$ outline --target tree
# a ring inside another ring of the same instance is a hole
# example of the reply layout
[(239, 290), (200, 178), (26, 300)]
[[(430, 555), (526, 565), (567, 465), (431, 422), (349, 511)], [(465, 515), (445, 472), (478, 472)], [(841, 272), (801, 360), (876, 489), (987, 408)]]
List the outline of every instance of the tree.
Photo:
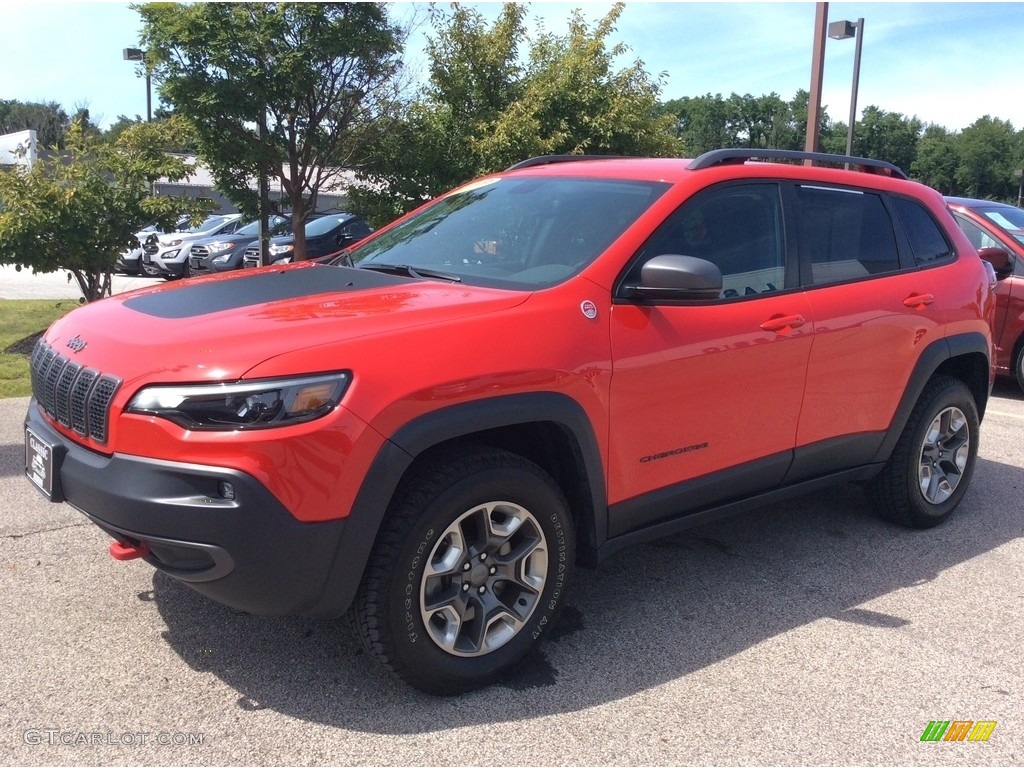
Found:
[(14, 133), (26, 130), (36, 130), (39, 148), (64, 148), (64, 136), (70, 125), (70, 120), (67, 114), (56, 102), (44, 103), (28, 103), (9, 100), (0, 100), (0, 134)]
[(958, 163), (955, 178), (960, 194), (971, 197), (1001, 200), (1015, 200), (1017, 196), (1017, 183), (1013, 175), (1013, 169), (1022, 167), (1016, 162), (1022, 157), (1021, 140), (1022, 134), (1015, 131), (1011, 123), (985, 115), (962, 131), (957, 139)]
[(640, 61), (616, 70), (613, 62), (627, 52), (623, 45), (608, 43), (624, 5), (618, 4), (592, 28), (574, 11), (566, 34), (541, 33), (531, 45), (524, 65), (519, 46), (526, 41), (524, 6), (506, 2), (497, 20), (489, 26), (478, 11), (455, 4), (447, 13), (436, 9), (431, 19), (435, 32), (428, 45), (430, 81), (415, 100), (386, 122), (381, 138), (357, 169), (361, 184), (349, 192), (358, 209), (378, 225), (434, 196), (482, 174), (497, 171), (533, 155), (575, 153), (645, 155), (681, 155), (682, 146), (673, 133), (674, 118), (662, 112), (658, 100), (662, 81), (649, 77)]
[(591, 29), (577, 9), (571, 13), (568, 34), (543, 33), (531, 48), (529, 67), (518, 98), (477, 139), (477, 145), (488, 170), (495, 170), (529, 156), (548, 154), (615, 154), (660, 156), (681, 154), (682, 147), (672, 132), (672, 120), (658, 113), (661, 78), (651, 79), (640, 60), (616, 71), (612, 63), (629, 50), (623, 43), (608, 46), (617, 21), (626, 6), (620, 2)]
[[(169, 141), (163, 148), (166, 152), (186, 154), (196, 154), (195, 132), (190, 129), (168, 136)], [(102, 139), (105, 143), (114, 144), (123, 132), (132, 126), (142, 124), (146, 122), (142, 117), (137, 115), (133, 118), (123, 115), (119, 115), (117, 120), (102, 134)], [(153, 122), (167, 121), (174, 113), (159, 107), (155, 112), (153, 118)], [(188, 122), (179, 118), (177, 125), (184, 125)]]
[(925, 128), (918, 145), (915, 158), (909, 169), (913, 178), (947, 195), (954, 195), (957, 189), (956, 180), (956, 172), (959, 165), (959, 154), (957, 146), (957, 135), (938, 125), (930, 125)]
[(402, 31), (390, 23), (382, 3), (149, 3), (132, 6), (143, 18), (142, 41), (162, 99), (194, 125), (198, 153), (217, 181), (217, 186), (245, 212), (254, 215), (259, 203), (250, 183), (262, 173), (279, 180), (292, 208), (296, 259), (305, 258), (304, 224), (308, 211), (315, 208), (318, 190), (338, 176), (345, 166), (352, 164), (376, 133), (377, 121), (388, 112), (394, 100), (396, 78), (400, 70)]
[(736, 137), (729, 129), (729, 109), (721, 94), (713, 95), (709, 93), (703, 96), (693, 97), (685, 97), (668, 101), (662, 107), (663, 112), (672, 116), (675, 121), (674, 133), (682, 141), (686, 153), (694, 157), (714, 149), (732, 147), (736, 145)]
[[(682, 140), (689, 155), (694, 157), (713, 149), (739, 147), (799, 150), (803, 148), (806, 131), (809, 93), (799, 89), (791, 101), (785, 102), (775, 93), (759, 97), (734, 93), (726, 100), (721, 94), (682, 98), (666, 102), (661, 108), (675, 117), (675, 134)], [(827, 115), (822, 114), (822, 125), (827, 126)]]
[(923, 128), (923, 123), (916, 117), (907, 117), (900, 113), (887, 112), (872, 104), (864, 109), (855, 127), (854, 154), (892, 163), (905, 170), (910, 169), (916, 156), (918, 144)]
[(0, 173), (0, 262), (44, 273), (67, 269), (77, 282), (87, 302), (110, 294), (111, 272), (119, 253), (138, 244), (133, 234), (153, 219), (167, 227), (180, 213), (201, 214), (198, 202), (186, 197), (150, 196), (151, 183), (162, 176), (177, 181), (190, 172), (183, 160), (167, 155), (161, 148), (173, 133), (185, 130), (178, 119), (162, 124), (142, 124), (127, 129), (111, 147), (85, 131), (80, 123), (73, 123), (67, 134), (67, 151), (37, 158), (31, 168), (17, 168)]

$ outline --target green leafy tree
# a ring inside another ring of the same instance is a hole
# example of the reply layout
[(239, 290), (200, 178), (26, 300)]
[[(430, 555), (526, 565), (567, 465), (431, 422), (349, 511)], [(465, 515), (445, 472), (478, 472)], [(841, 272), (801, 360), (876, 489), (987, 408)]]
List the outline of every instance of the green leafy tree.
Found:
[(143, 18), (142, 42), (162, 100), (193, 124), (199, 154), (216, 179), (218, 188), (248, 214), (256, 214), (259, 202), (250, 185), (262, 173), (280, 182), (293, 211), (296, 259), (305, 258), (304, 224), (308, 210), (315, 209), (317, 194), (365, 152), (365, 146), (378, 135), (380, 118), (389, 112), (394, 102), (403, 32), (388, 20), (384, 3), (151, 3), (132, 6)]
[[(194, 131), (185, 119), (179, 118), (176, 125), (184, 126), (186, 130), (176, 132), (168, 137), (170, 142), (162, 148), (167, 152), (186, 154), (196, 154), (197, 150)], [(129, 128), (147, 122), (140, 116), (130, 117), (120, 114), (117, 119), (107, 130), (102, 132), (102, 139), (105, 143), (112, 144)], [(166, 109), (157, 109), (153, 118), (153, 122), (166, 121), (174, 114)]]
[(899, 113), (887, 112), (873, 105), (865, 108), (855, 127), (854, 148), (855, 154), (892, 163), (905, 170), (910, 169), (916, 156), (917, 148), (923, 129), (923, 123), (916, 117), (907, 117)]
[(682, 154), (682, 146), (672, 133), (673, 122), (658, 111), (662, 78), (652, 79), (639, 59), (623, 69), (614, 69), (614, 61), (628, 52), (626, 45), (609, 43), (625, 5), (619, 3), (591, 29), (577, 9), (570, 17), (567, 34), (543, 33), (531, 48), (529, 68), (521, 88), (522, 95), (510, 104), (484, 134), (476, 137), (476, 145), (490, 171), (530, 156), (546, 154), (616, 154), (657, 156)]
[(138, 246), (134, 233), (153, 220), (167, 227), (180, 214), (200, 215), (199, 204), (187, 197), (151, 196), (151, 184), (162, 176), (174, 181), (185, 177), (189, 170), (182, 159), (167, 155), (161, 148), (175, 131), (183, 130), (179, 120), (133, 126), (124, 131), (113, 146), (103, 144), (74, 122), (67, 132), (66, 151), (39, 157), (31, 168), (17, 167), (0, 173), (0, 264), (11, 264), (43, 273), (68, 269), (88, 302), (110, 294), (112, 269), (121, 251)]
[(947, 195), (957, 194), (956, 172), (960, 162), (958, 146), (958, 135), (939, 125), (930, 125), (925, 128), (917, 146), (917, 152), (909, 170), (913, 178)]
[(963, 130), (957, 138), (958, 162), (955, 179), (960, 194), (971, 197), (1001, 200), (1015, 200), (1017, 196), (1017, 183), (1012, 172), (1019, 167), (1019, 160), (1022, 155), (1022, 134), (1017, 132), (1009, 122), (985, 115)]
[(39, 148), (63, 148), (65, 134), (70, 125), (70, 118), (57, 102), (41, 103), (29, 103), (10, 100), (0, 100), (0, 135), (28, 130), (36, 130)]
[[(809, 93), (800, 89), (788, 103), (774, 93), (758, 97), (749, 94), (742, 96), (734, 93), (727, 99), (720, 94), (697, 97), (685, 97), (667, 102), (661, 108), (674, 117), (676, 135), (681, 139), (690, 155), (695, 156), (714, 149), (739, 147), (785, 149), (794, 150), (803, 148), (806, 131)], [(826, 125), (828, 117), (823, 114), (822, 127)]]
[(709, 93), (703, 96), (678, 98), (664, 103), (661, 108), (663, 113), (671, 115), (675, 121), (674, 130), (688, 154), (694, 157), (714, 149), (733, 147), (736, 143), (736, 138), (729, 128), (729, 109), (725, 99), (719, 94), (713, 95)]
[(683, 146), (673, 133), (674, 117), (663, 112), (658, 101), (662, 81), (647, 74), (641, 61), (617, 70), (614, 62), (627, 51), (623, 45), (609, 42), (624, 6), (620, 3), (592, 28), (574, 11), (566, 34), (541, 33), (524, 56), (520, 48), (528, 42), (525, 31), (526, 10), (522, 5), (507, 2), (495, 22), (489, 25), (478, 11), (455, 4), (447, 12), (435, 9), (432, 18), (434, 33), (428, 45), (430, 81), (416, 99), (387, 121), (380, 140), (358, 166), (361, 184), (350, 193), (357, 208), (379, 224), (475, 176), (500, 170), (533, 155), (575, 153), (642, 155), (679, 155)]

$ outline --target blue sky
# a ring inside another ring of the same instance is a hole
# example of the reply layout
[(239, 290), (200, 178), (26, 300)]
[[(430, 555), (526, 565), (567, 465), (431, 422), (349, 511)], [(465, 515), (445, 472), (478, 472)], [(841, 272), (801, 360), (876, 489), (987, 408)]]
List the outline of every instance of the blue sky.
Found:
[[(858, 3), (829, 3), (829, 21), (865, 19), (858, 111), (869, 104), (958, 130), (986, 114), (1009, 121), (1018, 129), (1024, 128), (1024, 3)], [(627, 2), (615, 39), (629, 46), (628, 61), (641, 58), (650, 74), (665, 73), (662, 98), (736, 93), (756, 96), (774, 92), (787, 99), (809, 85), (815, 3), (811, 2), (749, 3)], [(0, 49), (0, 98), (24, 101), (58, 101), (68, 112), (85, 105), (104, 128), (121, 115), (145, 114), (145, 85), (132, 63), (122, 60), (122, 48), (137, 45), (140, 17), (125, 3), (80, 2), (3, 4), (4, 41)], [(848, 119), (855, 40), (827, 42), (822, 101), (834, 119)], [(529, 14), (551, 32), (563, 32), (571, 11), (578, 6), (591, 21), (606, 13), (611, 3), (533, 3)], [(407, 57), (413, 70), (422, 68), (423, 31), (412, 38)], [(497, 15), (499, 4), (474, 3), (489, 19)], [(423, 6), (395, 5), (395, 17), (404, 17)]]

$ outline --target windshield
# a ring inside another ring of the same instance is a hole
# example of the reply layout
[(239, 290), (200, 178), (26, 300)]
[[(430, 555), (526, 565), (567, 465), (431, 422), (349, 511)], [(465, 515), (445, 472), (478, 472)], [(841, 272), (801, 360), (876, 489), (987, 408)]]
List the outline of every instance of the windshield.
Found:
[(305, 235), (308, 237), (313, 236), (313, 237), (325, 234), (352, 217), (348, 215), (340, 216), (325, 216), (309, 221), (305, 226)]
[(212, 229), (225, 222), (229, 217), (222, 215), (209, 217), (199, 225), (185, 229), (183, 232), (194, 233), (204, 232)]
[(587, 266), (610, 245), (669, 187), (667, 183), (556, 177), (513, 177), (482, 181), (442, 199), (419, 214), (366, 243), (353, 248), (350, 255), (354, 265), (374, 269), (387, 264), (449, 274), (468, 284), (529, 290), (556, 285)]
[(1003, 208), (983, 210), (979, 211), (982, 215), (1019, 242), (1024, 243), (1024, 210), (1018, 208), (1009, 207)]
[[(289, 231), (290, 218), (282, 216), (271, 216), (268, 221), (269, 229), (269, 234), (274, 235), (281, 234)], [(242, 236), (248, 236), (259, 237), (259, 221), (255, 220), (238, 229), (235, 234)]]

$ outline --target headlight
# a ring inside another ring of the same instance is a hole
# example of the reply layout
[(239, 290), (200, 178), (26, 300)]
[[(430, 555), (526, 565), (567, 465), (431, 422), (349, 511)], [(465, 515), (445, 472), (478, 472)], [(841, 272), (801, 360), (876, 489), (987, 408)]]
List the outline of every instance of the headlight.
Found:
[(208, 244), (207, 249), (210, 254), (220, 253), (231, 249), (235, 246), (231, 241), (217, 241), (212, 243)]
[(271, 255), (275, 255), (287, 253), (293, 250), (294, 247), (293, 244), (289, 244), (285, 245), (269, 245), (269, 252)]
[(235, 430), (279, 427), (310, 421), (326, 415), (338, 405), (352, 378), (346, 371), (291, 379), (261, 380), (224, 384), (152, 386), (142, 389), (129, 403), (127, 412), (149, 414), (168, 419), (188, 430)]

